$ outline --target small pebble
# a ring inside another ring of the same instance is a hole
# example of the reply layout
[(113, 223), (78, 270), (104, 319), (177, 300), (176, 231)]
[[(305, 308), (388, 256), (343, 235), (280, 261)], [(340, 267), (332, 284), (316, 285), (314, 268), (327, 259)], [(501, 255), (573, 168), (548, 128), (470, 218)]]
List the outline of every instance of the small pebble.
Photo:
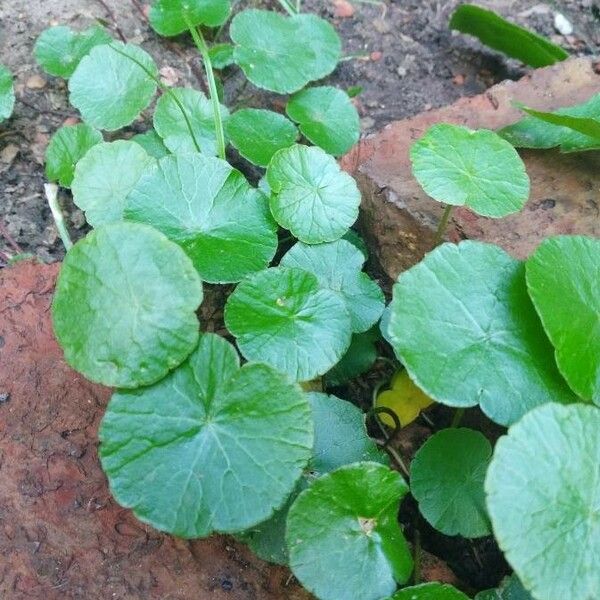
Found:
[(573, 34), (573, 27), (570, 21), (561, 13), (556, 12), (554, 18), (554, 27), (561, 35), (566, 36)]
[(30, 89), (43, 89), (46, 85), (46, 80), (38, 74), (34, 74), (27, 79), (26, 83), (26, 87)]

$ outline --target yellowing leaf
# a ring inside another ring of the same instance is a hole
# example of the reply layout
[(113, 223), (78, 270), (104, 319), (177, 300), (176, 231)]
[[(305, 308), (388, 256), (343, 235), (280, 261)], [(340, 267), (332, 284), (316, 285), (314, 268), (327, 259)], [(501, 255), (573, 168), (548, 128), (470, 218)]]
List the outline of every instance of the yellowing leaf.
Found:
[[(433, 400), (429, 397), (415, 385), (409, 377), (406, 370), (396, 371), (392, 379), (391, 389), (383, 392), (378, 395), (375, 405), (377, 407), (384, 407), (393, 410), (398, 417), (402, 426), (405, 427), (413, 421), (419, 416), (420, 412), (432, 404)], [(393, 428), (394, 424), (393, 418), (384, 413), (380, 413), (380, 418), (383, 423)]]

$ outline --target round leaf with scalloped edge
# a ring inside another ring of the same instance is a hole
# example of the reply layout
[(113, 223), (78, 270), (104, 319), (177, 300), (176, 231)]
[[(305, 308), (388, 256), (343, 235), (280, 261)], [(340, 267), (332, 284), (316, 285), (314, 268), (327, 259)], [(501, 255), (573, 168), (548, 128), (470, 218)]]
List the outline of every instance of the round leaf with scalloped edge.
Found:
[(230, 14), (231, 6), (229, 0), (156, 0), (150, 8), (149, 19), (152, 28), (162, 36), (174, 36), (189, 30), (189, 26), (195, 27), (202, 25), (216, 27), (224, 23)]

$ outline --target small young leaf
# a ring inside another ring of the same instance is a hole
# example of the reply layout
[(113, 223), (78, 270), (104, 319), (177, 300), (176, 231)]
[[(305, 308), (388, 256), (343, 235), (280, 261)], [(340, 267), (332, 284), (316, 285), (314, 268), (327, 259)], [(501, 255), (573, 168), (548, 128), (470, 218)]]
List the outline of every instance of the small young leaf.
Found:
[(600, 554), (600, 478), (597, 473), (600, 462), (600, 411), (597, 407), (578, 404), (566, 406), (550, 403), (535, 409), (527, 414), (497, 443), (485, 482), (488, 509), (496, 538), (508, 561), (525, 587), (534, 598), (567, 598), (571, 600), (589, 600), (596, 598), (600, 585), (598, 558)]
[(146, 168), (155, 162), (140, 145), (132, 141), (119, 140), (114, 142), (105, 142), (94, 145), (76, 165), (72, 186), (73, 199), (75, 204), (85, 212), (87, 222), (94, 227), (122, 219), (127, 196), (134, 187)]
[(275, 153), (269, 165), (266, 177), (272, 192), (270, 199), (271, 210), (276, 221), (304, 243), (311, 244), (334, 241), (342, 237), (357, 218), (361, 197), (355, 182), (351, 176), (341, 170), (335, 159), (319, 148), (295, 145)]
[(335, 69), (341, 53), (341, 41), (335, 30), (328, 22), (313, 14), (302, 14), (286, 17), (271, 11), (248, 9), (239, 13), (233, 18), (230, 29), (230, 36), (235, 45), (234, 56), (235, 61), (242, 69), (249, 80), (258, 87), (284, 94), (296, 92), (305, 86), (308, 82), (320, 79), (328, 75)]
[(95, 229), (69, 250), (62, 265), (56, 288), (52, 309), (54, 331), (70, 365), (92, 381), (115, 387), (132, 388), (157, 382), (178, 365), (193, 351), (198, 339), (198, 323), (195, 313), (202, 299), (201, 282), (190, 260), (177, 245), (170, 242), (160, 233), (145, 225), (130, 223), (115, 223)]
[(363, 333), (353, 334), (350, 346), (344, 355), (336, 365), (324, 375), (324, 382), (326, 387), (338, 386), (353, 378), (357, 377), (370, 369), (377, 358), (377, 349), (374, 343), (380, 338), (375, 328)]
[(82, 58), (88, 54), (94, 46), (110, 43), (112, 39), (109, 33), (101, 26), (95, 25), (79, 33), (75, 32), (67, 26), (59, 26), (51, 27), (43, 31), (36, 41), (34, 48), (34, 54), (37, 62), (45, 72), (51, 75), (68, 79), (72, 75)]
[[(498, 131), (499, 135), (517, 147), (528, 148), (545, 149), (559, 146), (562, 152), (569, 152), (596, 149), (600, 148), (600, 142), (597, 138), (586, 135), (566, 126), (568, 121), (567, 117), (593, 120), (596, 122), (600, 121), (600, 94), (596, 94), (587, 101), (581, 104), (562, 108), (551, 113), (543, 113), (546, 119), (542, 120), (533, 116), (527, 117)], [(553, 120), (556, 124), (549, 122)]]
[(196, 153), (166, 157), (148, 167), (131, 190), (126, 202), (124, 215), (126, 219), (143, 222), (153, 226), (182, 247), (191, 259), (203, 280), (213, 283), (237, 282), (246, 275), (266, 268), (276, 252), (277, 244), (276, 226), (270, 214), (267, 200), (261, 192), (251, 187), (240, 172), (234, 169), (224, 160)]
[(533, 32), (508, 21), (494, 12), (475, 5), (463, 4), (456, 9), (450, 20), (450, 28), (475, 36), (484, 44), (524, 63), (533, 67), (544, 67), (566, 59), (570, 56), (565, 50)]
[(357, 143), (360, 135), (360, 123), (358, 113), (347, 94), (342, 90), (329, 86), (324, 86), (304, 89), (293, 96), (287, 104), (286, 111), (289, 117), (299, 124), (300, 130), (307, 139), (327, 152), (336, 156), (340, 156), (346, 153), (353, 145)]
[(494, 132), (486, 130), (472, 130), (465, 127), (446, 124), (433, 125), (419, 140), (412, 145), (410, 152), (413, 174), (426, 193), (436, 200), (451, 205), (466, 206), (478, 214), (496, 218), (520, 211), (528, 199), (529, 191), (529, 181), (524, 164), (513, 147)]
[(591, 400), (600, 406), (600, 286), (600, 240), (581, 236), (560, 236), (546, 239), (527, 262), (527, 282), (529, 293), (555, 350), (559, 369), (573, 390), (584, 399)]
[(446, 405), (468, 407), (479, 403), (484, 413), (497, 423), (508, 426), (536, 406), (552, 401), (566, 403), (576, 400), (559, 373), (552, 359), (552, 348), (527, 293), (524, 264), (512, 258), (499, 247), (475, 241), (464, 241), (457, 245), (445, 243), (426, 256), (422, 262), (401, 274), (394, 287), (390, 331), (394, 348), (415, 383), (431, 398)]
[(354, 85), (347, 88), (346, 92), (350, 98), (353, 98), (359, 96), (363, 91), (363, 87), (358, 85)]
[(417, 452), (411, 464), (411, 475), (410, 479), (411, 491), (418, 503), (420, 511), (427, 521), (436, 529), (449, 536), (459, 535), (469, 538), (476, 538), (491, 534), (489, 518), (485, 506), (484, 482), (487, 469), (492, 453), (491, 443), (480, 433), (471, 429), (459, 428), (452, 428), (437, 432), (426, 441)]
[(69, 81), (70, 99), (71, 104), (80, 111), (84, 121), (100, 129), (112, 131), (130, 124), (150, 103), (156, 91), (157, 68), (152, 58), (138, 46), (115, 41), (95, 47), (80, 62)]
[(231, 343), (213, 334), (203, 334), (198, 347), (184, 364), (154, 386), (132, 391), (120, 391), (112, 396), (100, 429), (100, 458), (116, 500), (122, 505), (131, 509), (138, 518), (160, 530), (185, 538), (204, 537), (213, 532), (237, 532), (269, 517), (287, 498), (310, 458), (313, 439), (313, 426), (309, 404), (299, 387), (266, 365), (248, 364), (240, 368), (237, 354)]
[[(417, 418), (423, 410), (433, 404), (433, 400), (412, 382), (406, 370), (403, 369), (396, 372), (392, 378), (391, 389), (381, 392), (377, 397), (375, 403), (375, 407), (384, 407), (393, 411), (398, 418), (402, 427), (407, 426)], [(391, 427), (395, 427), (395, 422), (391, 416), (383, 412), (379, 414), (379, 419), (385, 424)]]
[(432, 582), (404, 588), (394, 594), (389, 600), (468, 600), (470, 598), (449, 584), (444, 584), (436, 582)]
[(209, 56), (214, 69), (222, 69), (235, 63), (234, 58), (234, 45), (227, 43), (222, 43), (220, 44), (216, 44), (210, 47), (209, 52)]
[(229, 0), (156, 0), (150, 9), (149, 20), (152, 27), (159, 34), (165, 36), (174, 36), (188, 30), (189, 25), (195, 27), (201, 25), (216, 27), (225, 22), (229, 15), (231, 8)]
[[(165, 146), (172, 152), (176, 154), (199, 152), (212, 156), (217, 155), (215, 126), (211, 101), (202, 93), (190, 88), (172, 88), (169, 93), (163, 94), (157, 103), (153, 119), (154, 127), (156, 131), (163, 139)], [(225, 121), (228, 116), (228, 109), (221, 105), (221, 116)], [(179, 103), (185, 110), (186, 116), (183, 115)], [(192, 134), (187, 122), (191, 125)]]
[(4, 65), (0, 64), (0, 123), (11, 116), (14, 107), (15, 99), (13, 82), (13, 78), (11, 73)]
[(377, 600), (394, 592), (397, 583), (405, 583), (409, 578), (413, 564), (411, 555), (397, 520), (398, 504), (409, 488), (399, 474), (380, 464), (363, 462), (342, 467), (321, 477), (300, 494), (290, 509), (287, 524), (286, 537), (290, 558), (290, 567), (303, 586), (322, 600), (339, 600), (343, 598), (359, 598), (363, 600)]
[(245, 532), (240, 536), (258, 556), (268, 561), (283, 564), (287, 563), (287, 550), (285, 544), (285, 528), (288, 511), (298, 494), (310, 484), (314, 479), (345, 465), (361, 461), (372, 461), (385, 463), (386, 455), (381, 452), (367, 433), (364, 413), (354, 405), (337, 397), (314, 392), (306, 394), (311, 405), (314, 423), (314, 446), (311, 460), (301, 480), (283, 508), (276, 512), (272, 518)]
[(154, 158), (159, 159), (170, 154), (169, 150), (165, 146), (162, 138), (158, 135), (154, 129), (152, 129), (144, 133), (135, 135), (130, 140), (140, 145), (148, 154)]
[(504, 579), (499, 588), (482, 591), (475, 596), (474, 600), (534, 600), (532, 597), (522, 585), (518, 578), (514, 574)]
[(348, 241), (340, 239), (329, 243), (310, 245), (298, 242), (280, 260), (280, 266), (298, 268), (314, 274), (318, 279), (320, 286), (337, 294), (344, 303), (351, 318), (352, 331), (356, 333), (367, 331), (379, 320), (385, 306), (384, 294), (378, 284), (362, 271), (365, 259), (361, 251)]
[(229, 297), (225, 309), (225, 322), (228, 329), (236, 338), (242, 354), (248, 359), (266, 363), (300, 381), (308, 381), (326, 372), (340, 360), (350, 345), (351, 333), (350, 319), (343, 302), (338, 295), (328, 290), (321, 289), (315, 275), (298, 269), (276, 267), (254, 274), (243, 280)]
[(51, 138), (46, 151), (45, 159), (46, 163), (45, 172), (49, 181), (56, 181), (65, 188), (69, 188), (73, 180), (76, 164), (88, 151), (93, 146), (103, 141), (102, 134), (96, 129), (83, 123), (71, 126), (65, 126), (58, 129)]
[(247, 108), (233, 113), (227, 122), (225, 127), (232, 144), (242, 156), (254, 164), (264, 167), (268, 165), (272, 157), (278, 150), (292, 146), (298, 138), (298, 131), (294, 124), (280, 114), (267, 110)]

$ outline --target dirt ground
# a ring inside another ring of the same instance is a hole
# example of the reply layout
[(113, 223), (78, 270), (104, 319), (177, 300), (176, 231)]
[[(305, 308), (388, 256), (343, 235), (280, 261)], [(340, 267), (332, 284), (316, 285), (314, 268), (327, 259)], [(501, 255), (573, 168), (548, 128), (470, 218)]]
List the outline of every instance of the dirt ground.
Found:
[[(104, 22), (117, 35), (116, 27), (128, 41), (142, 44), (154, 57), (167, 81), (181, 85), (205, 86), (201, 66), (189, 40), (186, 36), (165, 42), (152, 32), (138, 7), (145, 2), (137, 0), (0, 0), (0, 58), (15, 74), (17, 98), (15, 115), (0, 127), (0, 251), (9, 256), (20, 250), (31, 253), (48, 262), (59, 260), (64, 253), (43, 194), (43, 155), (50, 136), (60, 125), (78, 116), (69, 105), (64, 81), (44, 75), (33, 60), (32, 47), (38, 34), (51, 24), (66, 24), (80, 29), (98, 20)], [(482, 48), (473, 40), (450, 32), (447, 25), (449, 16), (459, 0), (398, 0), (394, 2), (355, 0), (353, 17), (341, 18), (334, 2), (308, 0), (305, 7), (331, 20), (342, 36), (346, 58), (330, 78), (330, 82), (343, 87), (362, 86), (363, 91), (358, 100), (364, 134), (372, 132), (390, 121), (450, 103), (460, 96), (475, 94), (505, 78), (518, 78), (522, 73), (518, 65)], [(480, 0), (481, 4), (551, 37), (575, 54), (595, 53), (600, 45), (600, 4), (592, 0), (560, 0), (542, 3), (531, 0)], [(232, 107), (240, 103), (282, 109), (281, 99), (267, 98), (249, 85), (240, 93), (243, 79), (234, 67), (223, 72), (227, 104)], [(86, 231), (82, 213), (71, 204), (67, 192), (61, 198), (68, 215), (67, 222), (75, 239)], [(574, 34), (568, 38), (558, 35), (552, 24), (555, 10), (563, 12), (574, 25)], [(128, 131), (144, 131), (148, 121), (139, 120)]]

